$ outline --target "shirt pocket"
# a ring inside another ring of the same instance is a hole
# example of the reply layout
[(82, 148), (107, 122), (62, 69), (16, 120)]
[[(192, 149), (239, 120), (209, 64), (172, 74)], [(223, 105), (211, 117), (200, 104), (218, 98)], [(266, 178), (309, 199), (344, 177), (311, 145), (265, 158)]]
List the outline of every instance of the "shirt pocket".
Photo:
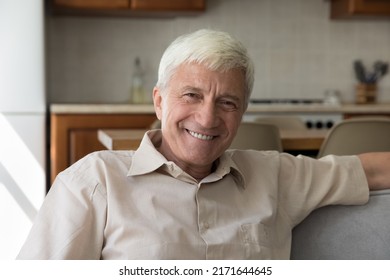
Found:
[(264, 247), (271, 247), (272, 239), (271, 231), (269, 227), (261, 223), (257, 223), (255, 224), (245, 224), (241, 225), (242, 241), (246, 244), (253, 244), (258, 245)]

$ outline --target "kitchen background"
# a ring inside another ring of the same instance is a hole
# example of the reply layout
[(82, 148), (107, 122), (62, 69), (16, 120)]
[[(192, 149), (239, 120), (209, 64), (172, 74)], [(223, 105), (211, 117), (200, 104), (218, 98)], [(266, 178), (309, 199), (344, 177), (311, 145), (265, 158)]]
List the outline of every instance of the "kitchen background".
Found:
[[(312, 99), (323, 98), (326, 89), (339, 89), (343, 102), (354, 102), (354, 87), (357, 82), (353, 69), (353, 61), (360, 58), (368, 68), (377, 60), (390, 61), (390, 21), (381, 19), (330, 20), (329, 1), (319, 0), (208, 0), (205, 12), (195, 16), (183, 16), (172, 18), (151, 17), (145, 18), (119, 17), (76, 17), (47, 15), (46, 27), (47, 31), (47, 85), (48, 103), (124, 103), (128, 102), (135, 57), (139, 56), (146, 75), (146, 90), (151, 93), (156, 80), (159, 60), (164, 50), (173, 39), (182, 34), (202, 28), (212, 28), (227, 31), (242, 41), (247, 47), (255, 62), (256, 70), (253, 98), (306, 98)], [(390, 102), (390, 76), (386, 75), (378, 85), (378, 102)]]
[[(353, 61), (360, 58), (366, 66), (372, 66), (375, 60), (390, 62), (390, 20), (376, 18), (364, 19), (330, 20), (330, 1), (317, 0), (207, 0), (207, 10), (195, 16), (159, 17), (103, 17), (54, 15), (49, 11), (45, 11), (43, 4), (53, 0), (0, 0), (0, 167), (0, 212), (3, 225), (0, 229), (0, 259), (14, 258), (25, 239), (50, 183), (58, 173), (87, 153), (104, 148), (97, 138), (97, 130), (103, 128), (147, 128), (155, 119), (151, 106), (77, 106), (81, 103), (128, 103), (135, 58), (139, 56), (146, 75), (146, 89), (150, 96), (157, 77), (157, 69), (161, 55), (170, 42), (179, 35), (202, 28), (213, 28), (227, 31), (240, 39), (248, 48), (256, 64), (256, 78), (253, 99), (322, 99), (326, 91), (331, 89), (340, 91), (344, 102), (354, 102), (356, 79), (353, 69)], [(338, 112), (338, 106), (313, 107), (327, 110), (326, 115), (316, 111), (312, 115), (309, 108), (304, 106), (304, 116), (318, 128), (317, 124), (328, 123), (336, 118), (335, 123), (349, 114), (389, 114), (390, 90), (390, 76), (386, 75), (378, 84), (378, 104), (341, 106), (343, 110)], [(125, 114), (115, 114), (119, 107), (133, 110)], [(138, 111), (142, 107), (151, 108), (147, 113)], [(272, 106), (261, 106), (262, 112)], [(98, 114), (90, 114), (91, 110), (98, 110)], [(59, 104), (53, 103), (73, 103), (77, 105)], [(282, 108), (281, 113), (285, 113), (287, 106)], [(112, 113), (103, 112), (103, 107)], [(90, 113), (77, 114), (84, 110)]]

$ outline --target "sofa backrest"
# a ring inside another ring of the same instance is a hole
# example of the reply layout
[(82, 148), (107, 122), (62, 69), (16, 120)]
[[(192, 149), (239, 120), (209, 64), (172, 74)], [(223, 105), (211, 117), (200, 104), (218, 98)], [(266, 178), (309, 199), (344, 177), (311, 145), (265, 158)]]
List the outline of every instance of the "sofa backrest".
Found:
[(292, 242), (291, 259), (313, 260), (342, 260), (365, 259), (369, 260), (380, 259), (390, 259), (390, 190), (372, 191), (368, 203), (360, 206), (327, 206), (316, 210), (309, 215), (304, 221), (294, 228)]

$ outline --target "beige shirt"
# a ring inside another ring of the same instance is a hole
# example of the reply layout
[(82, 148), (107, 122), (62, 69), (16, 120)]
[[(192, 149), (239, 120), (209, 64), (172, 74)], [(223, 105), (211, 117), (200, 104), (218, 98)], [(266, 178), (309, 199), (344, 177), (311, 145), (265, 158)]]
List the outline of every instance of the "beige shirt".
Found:
[(215, 172), (198, 182), (172, 162), (167, 161), (155, 148), (161, 140), (161, 131), (152, 131), (145, 135), (138, 151), (104, 151), (91, 154), (58, 175), (40, 211), (29, 236), (19, 255), (18, 259), (288, 259), (290, 255), (291, 230), (315, 208), (329, 204), (359, 204), (368, 201), (368, 186), (359, 160), (356, 156), (340, 157), (329, 156), (320, 160), (274, 152), (228, 150), (219, 160)]

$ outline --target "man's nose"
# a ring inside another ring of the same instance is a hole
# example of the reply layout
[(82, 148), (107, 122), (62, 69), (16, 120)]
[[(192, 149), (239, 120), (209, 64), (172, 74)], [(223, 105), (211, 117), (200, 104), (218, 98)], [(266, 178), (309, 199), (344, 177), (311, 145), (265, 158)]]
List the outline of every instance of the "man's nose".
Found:
[(218, 124), (220, 120), (219, 114), (217, 108), (215, 104), (211, 102), (206, 102), (208, 103), (203, 103), (200, 107), (197, 114), (197, 122), (205, 128), (212, 128), (218, 126)]

